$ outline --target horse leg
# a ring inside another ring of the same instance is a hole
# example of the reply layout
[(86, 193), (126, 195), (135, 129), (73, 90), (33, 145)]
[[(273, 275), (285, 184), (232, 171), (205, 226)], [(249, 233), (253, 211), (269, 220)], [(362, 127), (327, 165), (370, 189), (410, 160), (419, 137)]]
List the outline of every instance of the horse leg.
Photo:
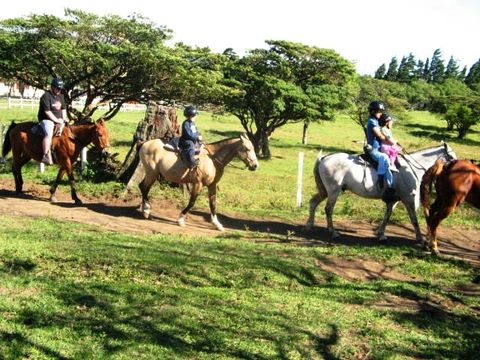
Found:
[(22, 153), (18, 158), (16, 161), (14, 157), (14, 160), (12, 168), (12, 172), (14, 177), (16, 194), (22, 194), (23, 192), (23, 179), (21, 171), (22, 167), (31, 159), (26, 154)]
[(437, 230), (442, 220), (444, 220), (450, 214), (454, 211), (458, 203), (452, 197), (450, 203), (441, 205), (435, 201), (432, 205), (431, 210), (435, 211), (431, 212), (429, 218), (427, 222), (429, 229), (429, 247), (433, 255), (438, 255), (439, 253), (438, 245), (437, 240)]
[(422, 235), (418, 221), (415, 209), (415, 206), (413, 202), (411, 203), (404, 203), (405, 206), (409, 216), (411, 222), (414, 228), (416, 237), (416, 241), (421, 244), (426, 244), (425, 240)]
[(50, 202), (55, 203), (57, 202), (56, 193), (57, 188), (61, 180), (65, 173), (65, 170), (62, 168), (60, 168), (55, 181), (52, 185), (50, 189)]
[(381, 241), (387, 241), (388, 239), (386, 235), (385, 234), (385, 230), (392, 213), (398, 202), (388, 202), (386, 205), (386, 209), (383, 220), (380, 226), (377, 231), (378, 240)]
[(225, 230), (222, 224), (218, 221), (216, 213), (216, 193), (217, 187), (216, 189), (216, 184), (211, 184), (208, 188), (208, 192), (209, 202), (211, 214), (211, 221), (219, 231), (223, 231)]
[(76, 205), (82, 205), (83, 203), (78, 197), (77, 195), (76, 184), (72, 169), (70, 168), (67, 172), (71, 189), (71, 196), (74, 201)]
[(327, 221), (327, 228), (329, 232), (332, 239), (332, 240), (336, 239), (340, 237), (340, 234), (334, 229), (333, 222), (333, 213), (335, 204), (340, 193), (340, 191), (337, 191), (337, 192), (329, 194), (325, 208), (326, 217)]
[(188, 204), (181, 212), (178, 217), (177, 222), (180, 226), (184, 227), (185, 225), (185, 217), (186, 215), (193, 206), (195, 203), (197, 197), (202, 185), (200, 184), (191, 184), (193, 185), (191, 190), (190, 191), (190, 199)]
[(147, 219), (150, 217), (151, 209), (151, 205), (149, 201), (149, 197), (148, 195), (150, 190), (156, 179), (156, 178), (157, 177), (153, 176), (146, 175), (144, 179), (140, 182), (139, 186), (142, 196), (142, 203), (140, 207), (140, 211), (142, 212), (145, 219)]
[(305, 226), (306, 231), (310, 231), (314, 228), (315, 214), (316, 210), (320, 202), (322, 202), (326, 197), (327, 196), (322, 194), (318, 193), (317, 192), (310, 200), (310, 204), (309, 217)]

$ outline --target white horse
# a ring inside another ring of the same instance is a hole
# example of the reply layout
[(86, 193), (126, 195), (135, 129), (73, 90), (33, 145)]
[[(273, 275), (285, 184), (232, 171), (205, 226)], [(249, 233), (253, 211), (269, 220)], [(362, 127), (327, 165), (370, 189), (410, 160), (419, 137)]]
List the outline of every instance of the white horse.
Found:
[[(325, 209), (328, 230), (333, 240), (341, 235), (334, 229), (332, 217), (336, 201), (342, 191), (349, 190), (362, 197), (373, 199), (381, 199), (382, 191), (377, 183), (378, 179), (376, 169), (366, 163), (357, 155), (350, 155), (346, 153), (336, 153), (323, 156), (321, 151), (314, 165), (314, 174), (318, 191), (310, 200), (310, 212), (306, 226), (307, 230), (313, 229), (316, 208), (320, 202), (327, 198)], [(416, 213), (420, 203), (420, 187), (422, 176), (439, 158), (456, 159), (456, 155), (445, 142), (438, 146), (416, 151), (412, 153), (399, 156), (398, 160), (400, 164), (399, 173), (393, 173), (394, 179), (394, 185), (399, 201), (402, 201), (407, 211), (416, 233), (416, 241), (424, 242), (419, 226)], [(387, 240), (385, 233), (386, 225), (398, 201), (387, 203), (385, 214), (377, 233), (379, 240), (383, 241)]]

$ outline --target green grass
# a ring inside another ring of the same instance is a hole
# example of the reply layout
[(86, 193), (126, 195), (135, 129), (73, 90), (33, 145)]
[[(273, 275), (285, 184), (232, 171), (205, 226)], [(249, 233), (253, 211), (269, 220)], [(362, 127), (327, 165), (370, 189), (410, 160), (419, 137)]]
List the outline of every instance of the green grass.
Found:
[[(215, 238), (115, 233), (71, 222), (58, 222), (51, 218), (23, 219), (12, 215), (0, 217), (0, 359), (128, 359), (134, 358), (157, 359), (419, 359), (476, 359), (480, 350), (480, 298), (460, 291), (480, 278), (479, 270), (463, 262), (441, 257), (433, 258), (413, 247), (394, 244), (379, 246), (342, 245), (326, 246), (314, 241), (305, 243), (285, 242), (268, 233), (227, 233)], [(238, 212), (248, 216), (266, 215), (286, 222), (306, 220), (307, 208), (295, 208), (297, 152), (305, 152), (304, 183), (304, 201), (315, 191), (311, 168), (319, 150), (360, 152), (363, 140), (363, 130), (344, 116), (334, 122), (311, 125), (308, 146), (301, 145), (301, 124), (290, 124), (275, 132), (271, 140), (273, 159), (261, 162), (257, 173), (229, 167), (219, 184), (219, 212)], [(460, 157), (474, 158), (480, 142), (478, 125), (462, 142), (442, 129), (442, 122), (431, 114), (414, 113), (395, 124), (395, 135), (410, 151), (437, 143), (441, 139), (448, 140)], [(337, 261), (337, 269), (356, 261), (375, 262), (400, 275), (398, 281), (382, 276), (366, 281), (343, 278), (318, 266), (329, 261)], [(335, 218), (377, 221), (383, 216), (383, 204), (344, 194), (337, 205)], [(144, 113), (120, 113), (108, 126), (114, 151), (122, 159), (128, 151), (136, 126)], [(235, 119), (202, 113), (197, 123), (207, 141), (215, 141), (243, 131)], [(98, 196), (123, 193), (123, 186), (114, 182), (98, 184), (80, 181), (79, 193)], [(462, 206), (444, 223), (479, 228), (479, 213)], [(35, 110), (0, 110), (0, 124), (35, 119)], [(51, 166), (42, 176), (32, 162), (25, 169), (25, 179), (47, 185), (55, 177), (56, 169)], [(180, 190), (156, 187), (154, 196), (164, 196), (184, 203)], [(406, 213), (400, 206), (393, 216), (394, 221), (408, 223)], [(14, 182), (6, 164), (0, 176)], [(202, 197), (196, 206), (207, 208), (206, 200)]]
[[(261, 241), (226, 238), (205, 238), (157, 235), (153, 236), (126, 235), (102, 231), (91, 227), (49, 219), (21, 219), (3, 216), (0, 220), (0, 348), (0, 358), (67, 359), (141, 358), (150, 359), (322, 359), (347, 359), (360, 358), (383, 359), (428, 358), (443, 359), (474, 359), (480, 348), (479, 298), (467, 296), (454, 289), (470, 283), (479, 272), (462, 262), (425, 256), (409, 247), (365, 247), (361, 246), (307, 247), (267, 243)], [(332, 256), (350, 260), (367, 259), (380, 262), (412, 280), (402, 281), (380, 279), (371, 281), (346, 280), (320, 268), (316, 263)]]

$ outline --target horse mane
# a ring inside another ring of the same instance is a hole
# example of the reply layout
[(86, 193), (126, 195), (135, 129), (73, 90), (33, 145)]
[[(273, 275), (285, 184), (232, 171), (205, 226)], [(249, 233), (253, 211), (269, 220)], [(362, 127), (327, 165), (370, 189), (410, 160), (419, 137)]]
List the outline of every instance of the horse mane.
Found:
[(225, 139), (224, 139), (214, 142), (206, 144), (207, 145), (216, 145), (231, 141), (232, 140), (237, 139), (241, 136), (239, 135), (237, 136), (232, 137)]

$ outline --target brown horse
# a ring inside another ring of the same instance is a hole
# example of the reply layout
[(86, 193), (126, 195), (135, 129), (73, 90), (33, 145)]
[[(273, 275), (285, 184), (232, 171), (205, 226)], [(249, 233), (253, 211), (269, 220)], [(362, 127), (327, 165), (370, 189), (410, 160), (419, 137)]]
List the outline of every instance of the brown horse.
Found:
[(225, 166), (235, 157), (240, 158), (250, 170), (254, 170), (259, 166), (252, 142), (243, 134), (237, 137), (227, 139), (206, 145), (199, 156), (199, 165), (191, 171), (177, 154), (166, 150), (162, 141), (157, 139), (145, 142), (140, 148), (139, 156), (145, 172), (145, 178), (139, 185), (142, 195), (142, 204), (141, 209), (146, 219), (150, 216), (151, 207), (148, 196), (151, 187), (160, 176), (173, 183), (190, 185), (190, 199), (188, 205), (181, 212), (177, 221), (180, 226), (185, 226), (185, 216), (193, 206), (199, 193), (203, 186), (207, 186), (212, 222), (220, 232), (224, 230), (216, 215), (216, 198), (217, 184), (223, 175)]
[[(103, 120), (100, 120), (95, 123), (88, 123), (77, 125), (72, 125), (65, 128), (61, 136), (54, 136), (52, 144), (55, 161), (60, 167), (56, 180), (50, 189), (50, 202), (56, 202), (55, 193), (61, 179), (67, 172), (71, 189), (71, 196), (77, 205), (83, 204), (77, 195), (75, 182), (73, 174), (73, 166), (83, 148), (91, 143), (105, 154), (109, 146), (109, 140), (108, 133)], [(2, 152), (3, 158), (12, 150), (13, 160), (12, 171), (14, 176), (16, 193), (22, 194), (23, 181), (21, 169), (29, 160), (33, 159), (40, 162), (42, 158), (42, 136), (32, 134), (31, 129), (37, 123), (31, 122), (26, 122), (18, 124), (12, 123), (6, 133)]]
[[(439, 253), (437, 242), (437, 229), (441, 221), (454, 211), (456, 207), (465, 201), (480, 210), (480, 168), (468, 160), (454, 160), (446, 162), (439, 159), (435, 163), (423, 176), (420, 191), (421, 199), (427, 224), (430, 250), (435, 254)], [(431, 187), (435, 181), (436, 199), (430, 206), (430, 195)]]

